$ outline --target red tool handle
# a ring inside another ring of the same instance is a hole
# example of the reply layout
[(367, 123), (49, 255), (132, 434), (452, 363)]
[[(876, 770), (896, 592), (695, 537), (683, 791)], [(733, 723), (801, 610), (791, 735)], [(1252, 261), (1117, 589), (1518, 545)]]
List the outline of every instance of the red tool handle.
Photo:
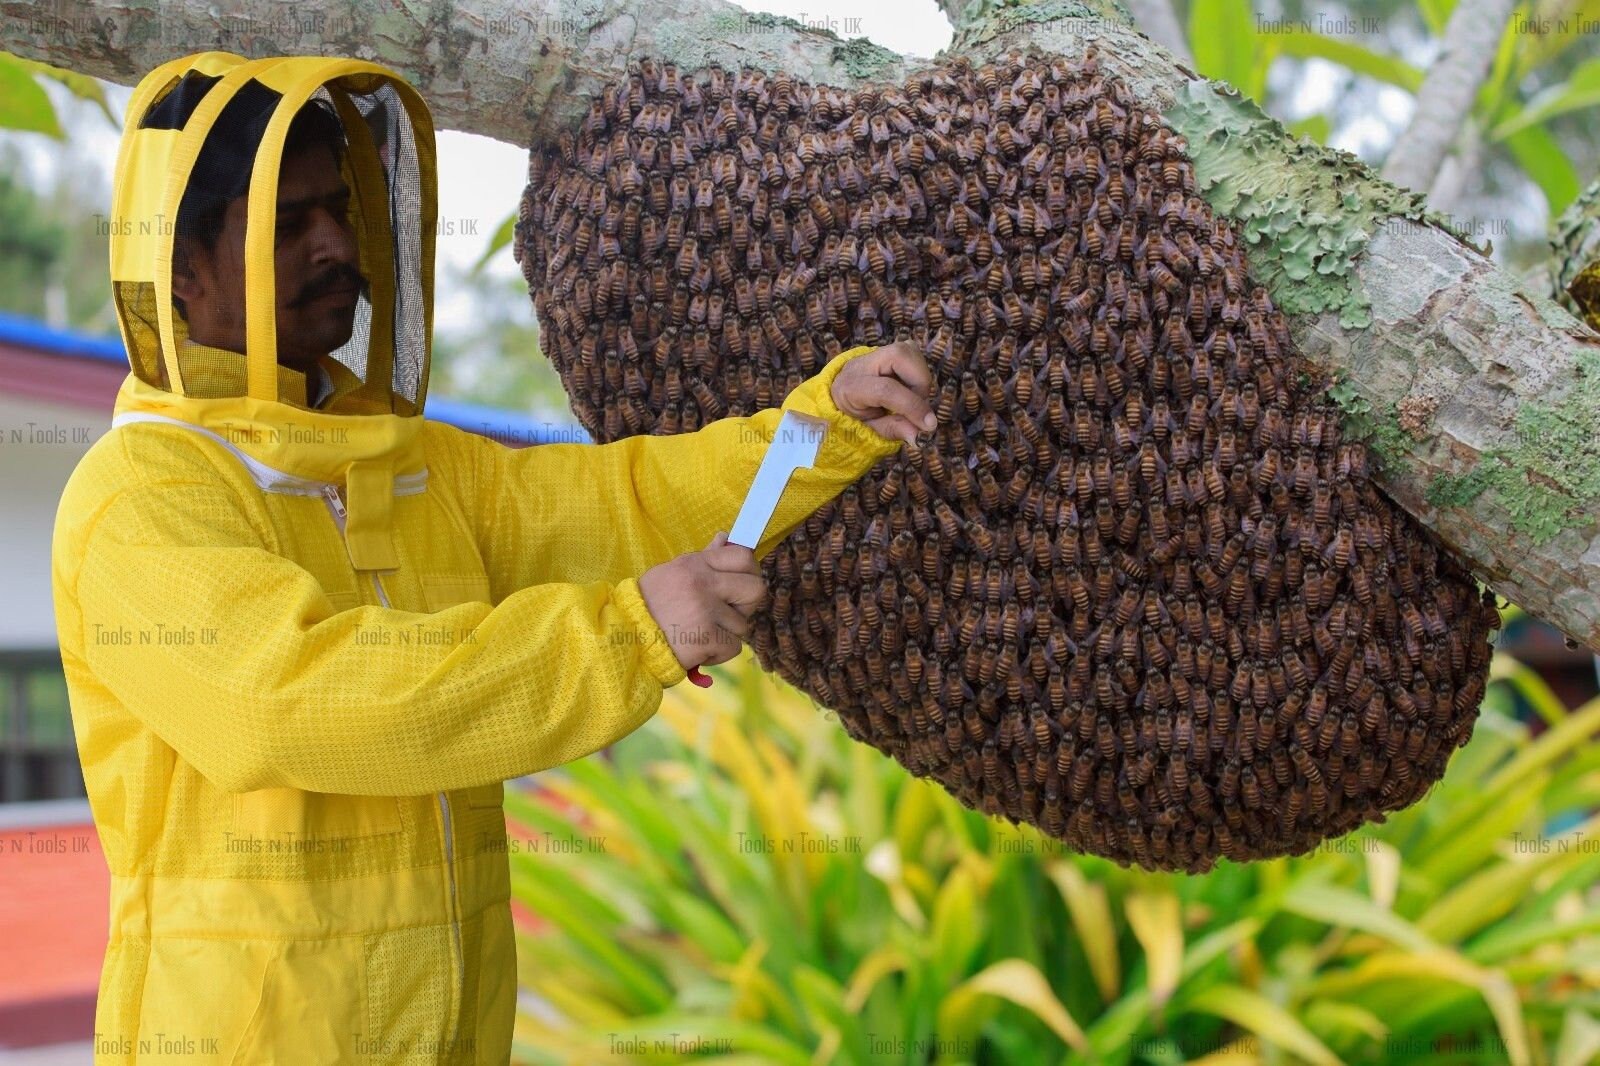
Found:
[(688, 679), (694, 684), (703, 688), (712, 686), (713, 680), (711, 677), (701, 672), (698, 667), (691, 667), (687, 672)]

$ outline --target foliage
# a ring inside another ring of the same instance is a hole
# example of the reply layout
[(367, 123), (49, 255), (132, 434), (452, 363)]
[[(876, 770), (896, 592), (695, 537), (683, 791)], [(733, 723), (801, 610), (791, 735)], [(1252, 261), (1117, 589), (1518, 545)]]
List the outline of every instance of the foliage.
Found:
[[(1219, 867), (1207, 876), (1153, 875), (1066, 853), (1032, 829), (985, 818), (846, 735), (830, 715), (755, 667), (747, 652), (704, 690), (681, 684), (666, 693), (660, 715), (611, 751), (540, 776), (541, 794), (511, 790), (513, 892), (542, 922), (518, 943), (526, 1012), (518, 1019), (516, 1060), (528, 1063), (677, 1062), (707, 1051), (717, 1063), (1054, 1063), (1069, 1064), (1494, 1062), (1580, 1066), (1600, 1051), (1600, 835), (1600, 748), (1589, 742), (1600, 722), (1600, 699), (1568, 715), (1535, 675), (1500, 656), (1475, 736), (1424, 802), (1302, 857)], [(1539, 708), (1549, 725), (1537, 738), (1507, 713), (1514, 691)]]
[(65, 140), (65, 135), (58, 122), (54, 107), (43, 87), (42, 79), (61, 83), (76, 96), (95, 103), (113, 127), (120, 125), (107, 103), (101, 85), (92, 77), (0, 51), (0, 128), (42, 133), (57, 140)]
[[(1600, 57), (1571, 63), (1567, 54), (1575, 45), (1595, 34), (1600, 18), (1600, 0), (1525, 0), (1514, 9), (1472, 114), (1487, 144), (1508, 156), (1542, 190), (1555, 216), (1579, 194), (1580, 178), (1551, 130), (1552, 119), (1587, 112), (1600, 103)], [(1337, 33), (1323, 33), (1308, 19), (1290, 19), (1261, 34), (1249, 0), (1191, 0), (1189, 34), (1198, 70), (1209, 77), (1227, 79), (1249, 97), (1264, 101), (1268, 72), (1277, 58), (1329, 60), (1360, 77), (1416, 94), (1426, 72), (1399, 56), (1354, 40), (1342, 27)], [(1416, 10), (1434, 40), (1442, 37), (1452, 6), (1447, 0), (1419, 0)]]

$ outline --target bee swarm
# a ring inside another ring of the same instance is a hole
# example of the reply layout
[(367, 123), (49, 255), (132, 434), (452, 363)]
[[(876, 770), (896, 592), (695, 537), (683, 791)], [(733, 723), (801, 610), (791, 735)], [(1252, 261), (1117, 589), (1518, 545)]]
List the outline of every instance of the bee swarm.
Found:
[(960, 59), (916, 75), (904, 86), (844, 91), (750, 71), (683, 76), (670, 65), (641, 60), (557, 149), (534, 151), (514, 242), (551, 356), (581, 420), (600, 442), (640, 433), (677, 433), (772, 406), (843, 347), (911, 339), (927, 354), (936, 379), (939, 430), (929, 445), (886, 460), (791, 534), (763, 563), (773, 593), (751, 640), (760, 662), (839, 714), (847, 731), (985, 813), (1032, 824), (1076, 849), (1151, 868), (1203, 871), (1216, 862), (1298, 853), (1419, 799), (1470, 736), (1486, 681), (1495, 606), (1437, 541), (1373, 487), (1363, 444), (1341, 440), (1336, 408), (1305, 380), (1284, 318), (1250, 276), (1235, 232), (1200, 199), (1185, 144), (1090, 55), (1082, 62), (1016, 55), (978, 69)]

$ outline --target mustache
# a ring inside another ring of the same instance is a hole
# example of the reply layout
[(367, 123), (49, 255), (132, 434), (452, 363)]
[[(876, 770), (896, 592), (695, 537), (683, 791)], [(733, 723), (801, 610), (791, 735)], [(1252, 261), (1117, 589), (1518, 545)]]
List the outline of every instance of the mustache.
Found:
[(337, 266), (312, 281), (293, 302), (293, 306), (301, 306), (334, 292), (352, 290), (365, 294), (367, 290), (367, 280), (352, 266)]

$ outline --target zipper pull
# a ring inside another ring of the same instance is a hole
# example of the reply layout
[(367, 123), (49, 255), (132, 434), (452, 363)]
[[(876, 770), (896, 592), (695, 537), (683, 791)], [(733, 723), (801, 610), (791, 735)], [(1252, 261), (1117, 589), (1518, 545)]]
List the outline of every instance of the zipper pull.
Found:
[(335, 515), (342, 521), (347, 517), (346, 507), (340, 497), (336, 486), (328, 485), (323, 488), (323, 493)]

